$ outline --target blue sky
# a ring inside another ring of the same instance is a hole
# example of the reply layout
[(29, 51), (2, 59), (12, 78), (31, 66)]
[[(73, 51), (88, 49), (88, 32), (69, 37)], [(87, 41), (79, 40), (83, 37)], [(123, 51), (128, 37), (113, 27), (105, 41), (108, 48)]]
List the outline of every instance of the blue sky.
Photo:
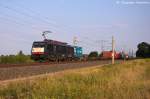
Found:
[[(101, 40), (108, 40), (104, 43), (106, 51), (110, 49), (111, 37), (113, 35), (116, 41), (116, 50), (120, 51), (123, 50), (127, 51), (132, 50), (136, 51), (137, 44), (143, 41), (150, 43), (150, 3), (144, 4), (125, 4), (121, 3), (117, 4), (116, 1), (123, 2), (120, 0), (62, 0), (0, 0), (0, 39), (1, 45), (0, 50), (0, 54), (16, 54), (19, 50), (23, 50), (23, 53), (30, 54), (31, 49), (33, 41), (39, 40), (43, 40), (41, 35), (42, 31), (49, 30), (54, 33), (48, 34), (48, 38), (67, 42), (72, 45), (73, 37), (76, 36), (78, 40), (78, 45), (83, 47), (84, 53), (87, 53), (93, 50), (101, 51)], [(125, 1), (133, 1), (143, 1), (143, 0), (124, 0)], [(145, 1), (149, 3), (149, 0), (144, 0)]]

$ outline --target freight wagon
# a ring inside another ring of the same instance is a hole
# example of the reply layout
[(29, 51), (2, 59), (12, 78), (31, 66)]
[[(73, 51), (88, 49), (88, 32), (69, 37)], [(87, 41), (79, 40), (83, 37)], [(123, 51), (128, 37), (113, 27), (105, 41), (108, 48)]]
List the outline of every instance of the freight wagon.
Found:
[[(100, 59), (111, 59), (112, 57), (112, 51), (103, 51), (100, 56)], [(120, 53), (115, 52), (114, 55), (115, 59), (119, 59), (123, 56), (120, 55), (122, 54)]]

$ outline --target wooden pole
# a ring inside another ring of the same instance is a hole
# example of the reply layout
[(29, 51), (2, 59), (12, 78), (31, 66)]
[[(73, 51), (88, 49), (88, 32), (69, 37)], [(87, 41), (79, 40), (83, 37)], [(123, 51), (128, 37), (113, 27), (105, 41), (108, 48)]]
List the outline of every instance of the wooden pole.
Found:
[(116, 63), (115, 62), (115, 43), (113, 35), (112, 37), (112, 64)]

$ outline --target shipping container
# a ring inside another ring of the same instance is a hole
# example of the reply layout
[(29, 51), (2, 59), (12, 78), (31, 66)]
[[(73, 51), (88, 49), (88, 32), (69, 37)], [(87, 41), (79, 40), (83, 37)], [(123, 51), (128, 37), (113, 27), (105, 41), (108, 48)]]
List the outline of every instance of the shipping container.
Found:
[[(104, 51), (100, 54), (100, 58), (103, 59), (111, 59), (112, 57), (112, 51)], [(120, 59), (121, 58), (121, 54), (116, 52), (114, 54), (115, 59)]]

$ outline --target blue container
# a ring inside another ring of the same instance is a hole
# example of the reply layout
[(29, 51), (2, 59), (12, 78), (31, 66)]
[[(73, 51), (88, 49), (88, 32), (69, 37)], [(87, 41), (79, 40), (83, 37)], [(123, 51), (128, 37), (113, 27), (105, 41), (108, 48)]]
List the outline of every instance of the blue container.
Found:
[(78, 57), (79, 58), (83, 56), (82, 47), (74, 46), (74, 53), (75, 57)]

